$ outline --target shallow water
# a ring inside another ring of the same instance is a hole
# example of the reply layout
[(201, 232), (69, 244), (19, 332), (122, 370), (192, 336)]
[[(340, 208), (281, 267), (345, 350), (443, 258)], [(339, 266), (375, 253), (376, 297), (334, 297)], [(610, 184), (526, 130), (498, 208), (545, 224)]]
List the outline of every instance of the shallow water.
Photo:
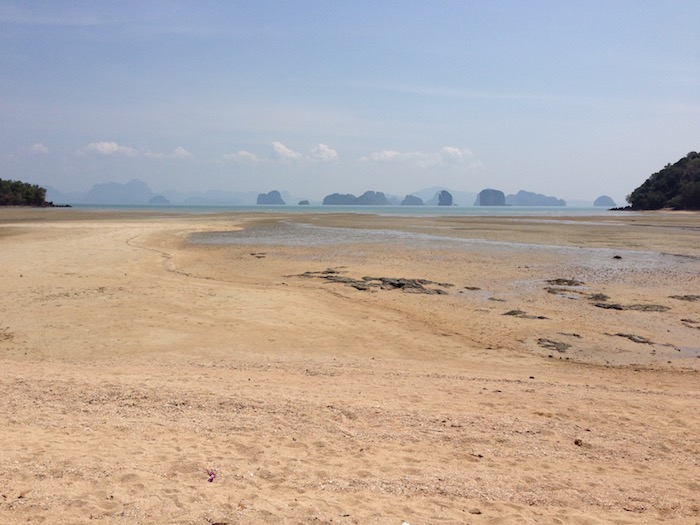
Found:
[(335, 246), (357, 244), (399, 244), (405, 247), (413, 247), (462, 250), (495, 249), (505, 252), (512, 251), (544, 251), (557, 253), (572, 258), (580, 266), (592, 268), (606, 268), (622, 270), (650, 270), (663, 268), (698, 267), (700, 263), (697, 259), (657, 252), (606, 248), (586, 248), (569, 246), (534, 244), (455, 237), (386, 229), (361, 229), (318, 226), (311, 224), (296, 224), (282, 221), (271, 225), (257, 225), (243, 230), (193, 233), (188, 238), (188, 242), (199, 245)]
[(387, 230), (325, 227), (306, 224), (294, 224), (286, 222), (280, 222), (273, 225), (263, 225), (236, 231), (230, 231), (195, 233), (189, 236), (189, 241), (194, 244), (222, 245), (229, 244), (248, 244), (298, 246), (320, 246), (346, 244), (380, 243), (381, 244), (403, 242), (410, 240), (414, 242), (435, 242), (444, 239), (449, 241), (453, 239), (438, 236), (394, 230)]
[(687, 358), (700, 358), (700, 348), (682, 347), (677, 349), (679, 353), (678, 352), (678, 357)]
[(85, 209), (130, 211), (150, 211), (164, 213), (204, 214), (209, 213), (252, 213), (271, 214), (338, 213), (369, 214), (385, 216), (427, 217), (448, 216), (476, 216), (521, 217), (525, 216), (563, 218), (567, 217), (610, 216), (629, 216), (636, 212), (622, 211), (611, 211), (605, 208), (595, 207), (560, 207), (556, 206), (542, 207), (524, 207), (460, 206), (351, 206), (312, 205), (308, 206), (290, 205), (277, 206), (267, 205), (156, 205), (100, 205), (74, 204), (74, 208)]

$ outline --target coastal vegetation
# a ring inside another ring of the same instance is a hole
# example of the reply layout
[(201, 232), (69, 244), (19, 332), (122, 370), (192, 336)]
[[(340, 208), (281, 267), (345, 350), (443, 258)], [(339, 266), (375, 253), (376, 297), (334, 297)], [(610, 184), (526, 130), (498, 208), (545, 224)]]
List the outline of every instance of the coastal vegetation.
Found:
[(668, 164), (660, 171), (652, 175), (626, 198), (632, 210), (651, 210), (665, 208), (692, 210), (700, 210), (700, 153), (691, 152), (672, 165)]
[(35, 184), (31, 184), (18, 181), (0, 179), (0, 206), (48, 206), (52, 204), (45, 201), (46, 189)]

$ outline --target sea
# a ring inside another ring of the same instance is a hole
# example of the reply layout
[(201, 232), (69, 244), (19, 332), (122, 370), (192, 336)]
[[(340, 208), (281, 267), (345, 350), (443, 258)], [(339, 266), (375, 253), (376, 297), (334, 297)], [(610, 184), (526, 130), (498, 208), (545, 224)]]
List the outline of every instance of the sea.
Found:
[[(514, 207), (510, 206), (498, 207), (421, 206), (283, 205), (167, 205), (75, 205), (74, 209), (151, 213), (160, 214), (190, 214), (194, 215), (215, 214), (250, 214), (290, 216), (296, 214), (320, 215), (325, 214), (367, 214), (375, 216), (420, 218), (439, 217), (495, 217), (532, 218), (562, 222), (579, 217), (597, 217), (628, 216), (633, 212), (594, 207)], [(312, 224), (296, 224), (286, 221), (272, 225), (260, 225), (242, 230), (194, 233), (187, 236), (190, 243), (203, 245), (242, 244), (275, 245), (336, 245), (350, 243), (382, 243), (393, 242), (429, 244), (437, 242), (443, 247), (450, 245), (485, 245), (518, 248), (526, 246), (518, 243), (507, 243), (469, 239), (455, 239), (433, 234), (425, 234), (384, 229), (369, 230), (353, 228), (324, 227)]]
[[(197, 245), (236, 245), (339, 246), (351, 244), (380, 244), (397, 243), (401, 245), (473, 250), (482, 248), (509, 251), (554, 251), (571, 258), (572, 264), (579, 264), (581, 272), (608, 268), (613, 257), (617, 260), (616, 268), (634, 271), (658, 271), (663, 268), (697, 273), (698, 259), (650, 251), (603, 247), (584, 247), (568, 245), (531, 244), (520, 242), (487, 240), (476, 238), (460, 238), (444, 235), (433, 227), (431, 232), (403, 231), (380, 227), (371, 229), (324, 226), (317, 224), (283, 220), (274, 224), (260, 224), (252, 228), (190, 233), (187, 242)], [(295, 214), (368, 214), (391, 217), (511, 217), (515, 220), (542, 220), (561, 223), (580, 217), (627, 217), (641, 213), (595, 207), (492, 207), (388, 206), (268, 205), (239, 206), (143, 205), (75, 205), (73, 209), (132, 212), (152, 212), (156, 214), (232, 214), (252, 214), (289, 216)], [(611, 226), (610, 222), (599, 221), (598, 225)]]
[(73, 209), (81, 209), (125, 211), (135, 211), (183, 214), (207, 214), (234, 213), (249, 214), (253, 213), (268, 214), (307, 214), (336, 213), (367, 214), (383, 216), (429, 217), (448, 216), (467, 216), (518, 217), (523, 216), (560, 218), (590, 216), (628, 216), (633, 212), (607, 209), (603, 207), (578, 207), (556, 206), (543, 207), (481, 206), (378, 206), (364, 205), (360, 206), (344, 205), (337, 206), (327, 205), (187, 205), (183, 204), (145, 205), (111, 205), (73, 204)]

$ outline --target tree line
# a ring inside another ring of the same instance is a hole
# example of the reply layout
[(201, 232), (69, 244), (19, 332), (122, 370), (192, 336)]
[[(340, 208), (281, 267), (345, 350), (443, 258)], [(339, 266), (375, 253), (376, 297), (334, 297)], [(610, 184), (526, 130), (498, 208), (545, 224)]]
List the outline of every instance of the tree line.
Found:
[(633, 210), (651, 210), (665, 208), (696, 210), (700, 210), (700, 153), (691, 152), (672, 165), (668, 164), (660, 171), (652, 175), (639, 187), (626, 197)]
[(6, 180), (0, 179), (0, 206), (45, 206), (48, 204), (45, 199), (46, 193), (46, 189), (35, 184), (31, 184), (18, 181)]

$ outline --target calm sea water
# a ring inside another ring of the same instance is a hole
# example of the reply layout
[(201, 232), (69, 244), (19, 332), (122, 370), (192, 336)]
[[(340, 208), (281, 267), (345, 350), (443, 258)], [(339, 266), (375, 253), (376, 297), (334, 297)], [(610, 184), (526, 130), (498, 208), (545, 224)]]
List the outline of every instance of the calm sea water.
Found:
[[(241, 244), (246, 245), (340, 245), (356, 243), (399, 243), (457, 249), (487, 247), (505, 250), (556, 250), (586, 261), (587, 265), (607, 267), (613, 255), (624, 254), (624, 263), (617, 262), (618, 266), (641, 268), (657, 268), (670, 264), (675, 267), (688, 265), (681, 263), (693, 263), (696, 272), (697, 261), (659, 253), (603, 248), (583, 248), (571, 246), (534, 245), (515, 242), (504, 242), (442, 236), (434, 232), (430, 234), (383, 229), (332, 228), (309, 224), (299, 224), (283, 221), (273, 225), (261, 225), (243, 230), (193, 233), (188, 238), (192, 244), (209, 245)], [(557, 222), (566, 222), (566, 218), (630, 216), (636, 212), (612, 211), (598, 207), (449, 207), (427, 206), (412, 207), (404, 206), (238, 206), (127, 205), (75, 205), (75, 209), (83, 209), (186, 214), (254, 213), (287, 215), (292, 214), (316, 214), (347, 213), (415, 217), (458, 216), (544, 217)]]
[[(442, 235), (439, 229), (434, 228), (428, 233), (387, 229), (374, 229), (331, 227), (314, 224), (298, 224), (291, 221), (283, 220), (278, 222), (257, 224), (248, 228), (237, 230), (213, 231), (191, 233), (188, 237), (188, 242), (198, 245), (287, 246), (331, 246), (342, 251), (345, 245), (355, 254), (359, 243), (371, 250), (371, 245), (386, 246), (392, 244), (408, 247), (416, 247), (440, 249), (469, 250), (472, 254), (476, 250), (494, 250), (505, 255), (510, 252), (555, 253), (567, 259), (583, 276), (589, 269), (611, 271), (611, 261), (614, 261), (614, 271), (660, 271), (664, 269), (685, 270), (697, 275), (700, 261), (694, 258), (681, 257), (670, 254), (647, 251), (605, 247), (585, 247), (570, 245), (531, 244), (520, 242), (487, 240), (476, 238), (466, 238)], [(551, 218), (551, 222), (567, 222), (565, 218)], [(614, 259), (615, 255), (622, 259)]]
[(412, 206), (328, 206), (320, 205), (302, 206), (296, 205), (274, 206), (257, 205), (249, 206), (217, 206), (163, 205), (90, 205), (76, 204), (73, 208), (124, 211), (143, 211), (148, 212), (202, 214), (215, 213), (259, 213), (263, 214), (324, 213), (346, 213), (417, 217), (424, 216), (535, 216), (554, 217), (611, 216), (618, 214), (628, 216), (631, 212), (613, 211), (599, 207), (508, 207)]

